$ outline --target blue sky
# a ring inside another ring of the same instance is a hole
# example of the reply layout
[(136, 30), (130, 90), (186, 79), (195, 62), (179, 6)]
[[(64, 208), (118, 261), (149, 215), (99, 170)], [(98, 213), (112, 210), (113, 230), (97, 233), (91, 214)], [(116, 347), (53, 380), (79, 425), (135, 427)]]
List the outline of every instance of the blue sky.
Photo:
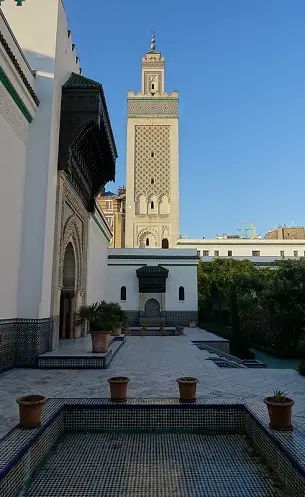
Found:
[(178, 90), (180, 95), (180, 232), (190, 238), (213, 237), (218, 233), (234, 233), (247, 221), (251, 221), (262, 234), (279, 223), (304, 225), (305, 202), (305, 0), (191, 0), (187, 2), (169, 0), (139, 1), (64, 0), (69, 23), (85, 75), (103, 82), (119, 155), (116, 185), (108, 184), (110, 190), (125, 182), (126, 128), (126, 98), (128, 89), (136, 91), (140, 90), (140, 60), (148, 49), (152, 29), (156, 32), (157, 49), (162, 52), (166, 60), (166, 86), (168, 91)]

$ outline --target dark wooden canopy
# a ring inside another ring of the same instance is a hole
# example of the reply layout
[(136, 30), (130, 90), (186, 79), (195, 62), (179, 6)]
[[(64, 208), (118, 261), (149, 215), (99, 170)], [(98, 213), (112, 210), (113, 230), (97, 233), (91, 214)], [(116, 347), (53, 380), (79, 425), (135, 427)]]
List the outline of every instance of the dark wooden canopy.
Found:
[(139, 293), (166, 293), (166, 280), (168, 276), (169, 270), (165, 268), (160, 265), (156, 266), (148, 266), (146, 265), (136, 270), (136, 273), (139, 280)]
[(89, 212), (94, 212), (95, 198), (104, 187), (107, 182), (115, 180), (115, 165), (117, 157), (117, 153), (103, 89), (101, 84), (73, 72), (71, 76), (62, 88), (61, 121), (60, 128), (58, 169), (66, 172), (67, 176), (82, 200), (85, 207)]

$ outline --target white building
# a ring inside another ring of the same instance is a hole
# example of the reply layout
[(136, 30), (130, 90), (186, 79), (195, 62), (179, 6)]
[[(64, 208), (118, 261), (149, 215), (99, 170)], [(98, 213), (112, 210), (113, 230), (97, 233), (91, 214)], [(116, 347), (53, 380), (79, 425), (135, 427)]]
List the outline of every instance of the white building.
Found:
[(179, 165), (178, 142), (178, 95), (176, 91), (169, 94), (165, 91), (165, 62), (160, 52), (156, 51), (155, 40), (153, 36), (150, 49), (142, 59), (141, 76), (141, 89), (139, 93), (128, 91), (126, 183), (126, 224), (125, 247), (130, 248), (137, 248), (146, 246), (152, 248), (175, 248), (179, 233)]
[(179, 238), (176, 248), (183, 249), (196, 249), (199, 257), (228, 257), (245, 258), (249, 259), (263, 257), (270, 257), (276, 259), (305, 257), (305, 240), (271, 239), (195, 239)]
[(129, 249), (110, 249), (108, 253), (108, 272), (109, 276), (108, 299), (119, 302), (128, 315), (129, 323), (135, 325), (142, 321), (148, 325), (150, 321), (159, 322), (162, 318), (167, 325), (182, 325), (187, 326), (190, 320), (197, 320), (198, 301), (197, 286), (197, 267), (199, 260), (195, 250)]
[(106, 298), (107, 251), (111, 235), (103, 214), (95, 204), (95, 197), (107, 182), (114, 179), (116, 151), (102, 85), (82, 76), (71, 32), (68, 27), (62, 0), (46, 0), (42, 4), (41, 0), (27, 0), (18, 8), (15, 1), (7, 0), (0, 5), (0, 147), (1, 151), (0, 184), (0, 221), (1, 231), (0, 268), (0, 370), (13, 364), (32, 363), (36, 355), (57, 346), (59, 338), (77, 337), (85, 331), (74, 328), (73, 313), (81, 304)]

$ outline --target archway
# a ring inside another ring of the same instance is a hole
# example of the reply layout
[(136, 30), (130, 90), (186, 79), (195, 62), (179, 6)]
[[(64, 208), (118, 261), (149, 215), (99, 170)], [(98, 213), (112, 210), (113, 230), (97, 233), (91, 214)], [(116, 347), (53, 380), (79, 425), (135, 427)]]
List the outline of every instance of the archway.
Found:
[(169, 243), (167, 238), (163, 238), (162, 241), (162, 248), (164, 249), (168, 249), (169, 247)]
[(160, 316), (160, 306), (159, 302), (155, 299), (154, 298), (150, 298), (150, 299), (146, 301), (144, 308), (144, 313), (146, 317), (151, 317), (151, 318)]
[(65, 339), (74, 338), (74, 323), (75, 301), (76, 272), (75, 255), (73, 245), (69, 242), (65, 251), (63, 267), (63, 284), (60, 297), (60, 309), (59, 332), (59, 339)]

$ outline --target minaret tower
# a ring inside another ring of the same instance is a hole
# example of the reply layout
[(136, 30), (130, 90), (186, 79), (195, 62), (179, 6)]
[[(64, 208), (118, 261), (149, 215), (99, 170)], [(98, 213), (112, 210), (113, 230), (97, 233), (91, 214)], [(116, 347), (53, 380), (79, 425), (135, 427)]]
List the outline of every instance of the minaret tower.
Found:
[(178, 93), (175, 91), (169, 94), (165, 91), (165, 63), (161, 53), (156, 50), (155, 35), (151, 40), (150, 50), (142, 57), (141, 78), (141, 89), (140, 93), (128, 92), (126, 180), (126, 215), (125, 248), (145, 247), (150, 248), (171, 248), (176, 246), (179, 234), (179, 165), (178, 142)]

